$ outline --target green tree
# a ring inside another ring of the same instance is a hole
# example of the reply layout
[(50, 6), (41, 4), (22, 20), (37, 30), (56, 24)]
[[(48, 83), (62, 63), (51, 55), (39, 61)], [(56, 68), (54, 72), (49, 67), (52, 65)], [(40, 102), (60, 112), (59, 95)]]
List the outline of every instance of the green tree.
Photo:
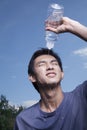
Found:
[(13, 130), (13, 126), (14, 126), (15, 119), (18, 113), (19, 114), (24, 108), (21, 106), (19, 106), (17, 110), (15, 106), (11, 106), (5, 96), (1, 95), (0, 100), (0, 130)]

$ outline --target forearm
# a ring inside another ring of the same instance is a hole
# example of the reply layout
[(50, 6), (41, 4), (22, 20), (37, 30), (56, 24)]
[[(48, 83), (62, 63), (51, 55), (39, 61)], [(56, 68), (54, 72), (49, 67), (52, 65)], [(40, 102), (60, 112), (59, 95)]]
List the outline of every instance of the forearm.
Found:
[(67, 17), (63, 17), (61, 21), (61, 24), (57, 26), (57, 28), (52, 27), (53, 24), (54, 26), (54, 22), (47, 23), (46, 26), (46, 30), (48, 30), (52, 31), (56, 33), (60, 33), (69, 32), (77, 36), (86, 41), (87, 41), (87, 27), (83, 25), (78, 22)]
[(83, 25), (76, 21), (72, 20), (68, 23), (70, 23), (70, 27), (69, 25), (68, 28), (67, 28), (69, 32), (70, 32), (76, 35), (86, 41), (87, 41), (87, 27)]

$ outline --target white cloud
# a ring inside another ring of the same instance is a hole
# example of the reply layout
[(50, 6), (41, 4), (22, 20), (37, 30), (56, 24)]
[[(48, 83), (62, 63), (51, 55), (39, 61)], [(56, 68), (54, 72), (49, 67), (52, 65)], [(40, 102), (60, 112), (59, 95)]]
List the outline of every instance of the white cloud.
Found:
[(18, 110), (19, 108), (19, 106), (23, 106), (25, 108), (29, 107), (33, 105), (39, 101), (37, 100), (29, 100), (27, 101), (23, 101), (23, 102), (19, 104), (20, 103), (14, 103), (10, 101), (9, 102), (10, 105), (13, 106)]
[(28, 107), (33, 105), (34, 104), (38, 102), (37, 100), (27, 100), (29, 101), (25, 101), (21, 104), (25, 107)]
[(75, 50), (73, 53), (80, 56), (86, 57), (87, 55), (87, 46), (86, 48), (78, 49), (80, 50)]
[(9, 105), (12, 106), (16, 107), (14, 108), (18, 110), (19, 110), (19, 106), (16, 104), (10, 101), (9, 100)]

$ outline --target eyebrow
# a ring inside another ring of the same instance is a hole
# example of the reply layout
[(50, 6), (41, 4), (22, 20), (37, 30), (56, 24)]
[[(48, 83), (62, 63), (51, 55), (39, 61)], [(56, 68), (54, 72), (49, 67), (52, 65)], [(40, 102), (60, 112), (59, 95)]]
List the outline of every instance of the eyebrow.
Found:
[[(39, 61), (35, 64), (38, 65), (42, 63), (46, 63), (46, 61), (42, 60), (43, 61)], [(56, 62), (58, 63), (59, 62), (55, 59), (54, 59), (50, 61), (51, 63)]]
[(53, 62), (57, 62), (57, 63), (59, 62), (55, 59), (50, 61)]
[(39, 61), (35, 64), (38, 65), (42, 63), (45, 63), (47, 61)]

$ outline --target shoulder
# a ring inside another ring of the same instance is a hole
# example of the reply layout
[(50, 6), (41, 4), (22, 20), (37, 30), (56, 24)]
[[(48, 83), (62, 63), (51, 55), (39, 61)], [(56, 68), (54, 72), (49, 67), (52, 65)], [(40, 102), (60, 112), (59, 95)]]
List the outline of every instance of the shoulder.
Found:
[(21, 119), (19, 118), (23, 119), (28, 118), (30, 119), (33, 115), (36, 115), (34, 114), (38, 111), (39, 103), (39, 102), (25, 109), (17, 115), (17, 119)]
[[(24, 130), (25, 128), (26, 127), (26, 129), (28, 129), (32, 127), (34, 122), (33, 120), (34, 120), (34, 118), (36, 117), (36, 115), (40, 115), (38, 114), (39, 113), (39, 110), (38, 107), (39, 107), (39, 102), (33, 105), (32, 106), (25, 109), (17, 115), (16, 120), (15, 120), (15, 126), (14, 126), (14, 130)], [(26, 124), (28, 125), (26, 126)], [(27, 128), (28, 127), (28, 128)]]
[(84, 92), (87, 88), (87, 80), (77, 86), (75, 90), (80, 91), (80, 90)]
[(86, 99), (87, 101), (87, 80), (77, 86), (72, 92), (73, 93), (76, 95)]

